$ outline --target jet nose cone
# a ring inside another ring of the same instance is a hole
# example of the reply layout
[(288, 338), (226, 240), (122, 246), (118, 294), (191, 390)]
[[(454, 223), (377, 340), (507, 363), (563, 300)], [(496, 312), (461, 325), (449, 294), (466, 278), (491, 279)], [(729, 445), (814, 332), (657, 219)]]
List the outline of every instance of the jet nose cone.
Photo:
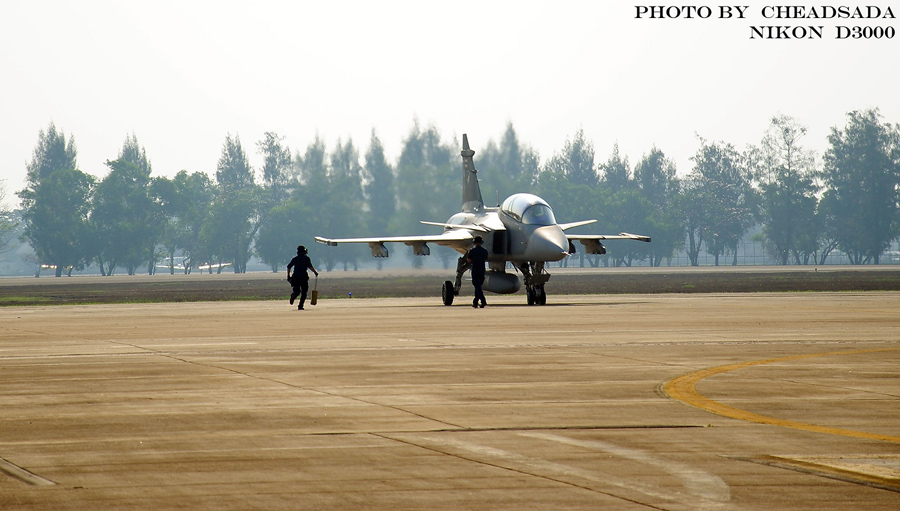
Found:
[(532, 261), (559, 261), (568, 255), (569, 242), (564, 233), (557, 225), (551, 225), (538, 228), (530, 235), (524, 255), (526, 259)]

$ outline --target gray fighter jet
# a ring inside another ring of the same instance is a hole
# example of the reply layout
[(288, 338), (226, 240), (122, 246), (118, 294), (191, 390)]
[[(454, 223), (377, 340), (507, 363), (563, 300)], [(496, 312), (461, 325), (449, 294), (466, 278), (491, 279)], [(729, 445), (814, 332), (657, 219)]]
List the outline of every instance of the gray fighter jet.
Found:
[(506, 272), (509, 265), (523, 275), (528, 305), (544, 305), (546, 301), (545, 284), (551, 276), (544, 267), (547, 262), (558, 261), (575, 252), (574, 240), (580, 241), (588, 254), (603, 254), (607, 252), (600, 241), (611, 239), (625, 239), (650, 242), (650, 237), (625, 233), (614, 235), (590, 235), (566, 234), (565, 230), (596, 222), (592, 220), (558, 224), (549, 204), (539, 197), (528, 193), (520, 193), (510, 196), (498, 207), (485, 207), (473, 161), (474, 153), (464, 133), (462, 155), (462, 209), (443, 223), (421, 221), (425, 224), (443, 227), (442, 234), (419, 236), (401, 236), (333, 239), (315, 236), (317, 242), (333, 246), (343, 243), (368, 243), (373, 257), (388, 257), (389, 252), (384, 244), (391, 242), (403, 243), (411, 247), (415, 255), (430, 255), (429, 243), (452, 248), (462, 254), (457, 263), (455, 281), (445, 281), (442, 292), (443, 303), (449, 306), (460, 292), (463, 276), (470, 267), (465, 254), (472, 248), (474, 236), (481, 236), (489, 253), (489, 267), (483, 287), (485, 291), (502, 294), (514, 293), (520, 290), (521, 284), (518, 275)]

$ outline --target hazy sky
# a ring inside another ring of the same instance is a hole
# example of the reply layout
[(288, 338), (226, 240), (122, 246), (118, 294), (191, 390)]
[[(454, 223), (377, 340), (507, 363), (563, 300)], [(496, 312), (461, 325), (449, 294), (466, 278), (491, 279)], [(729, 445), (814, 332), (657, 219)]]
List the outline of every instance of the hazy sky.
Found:
[[(0, 35), (0, 180), (4, 180), (8, 203), (16, 203), (39, 132), (52, 122), (77, 142), (79, 169), (99, 177), (106, 175), (105, 160), (116, 158), (127, 136), (134, 133), (147, 152), (156, 175), (172, 176), (182, 169), (213, 174), (227, 134), (238, 134), (254, 166), (261, 162), (255, 145), (267, 130), (283, 135), (292, 152), (303, 152), (318, 133), (331, 151), (338, 139), (351, 139), (363, 155), (374, 127), (393, 162), (416, 119), (423, 128), (434, 124), (447, 142), (467, 133), (476, 152), (491, 139), (498, 141), (511, 121), (523, 143), (534, 147), (545, 161), (581, 128), (594, 145), (598, 163), (607, 159), (616, 142), (633, 165), (655, 145), (675, 160), (680, 174), (689, 173), (698, 135), (743, 147), (759, 142), (773, 114), (791, 115), (809, 128), (805, 146), (822, 152), (831, 126), (844, 127), (848, 111), (879, 106), (886, 122), (900, 123), (900, 35), (891, 40), (836, 40), (834, 25), (866, 24), (899, 28), (898, 20), (766, 20), (761, 13), (767, 2), (751, 2), (744, 20), (718, 18), (718, 4), (708, 3), (713, 15), (708, 19), (635, 19), (637, 2), (602, 1), (252, 1), (75, 1), (12, 0), (3, 2)], [(825, 37), (820, 40), (751, 40), (751, 25), (825, 25)]]

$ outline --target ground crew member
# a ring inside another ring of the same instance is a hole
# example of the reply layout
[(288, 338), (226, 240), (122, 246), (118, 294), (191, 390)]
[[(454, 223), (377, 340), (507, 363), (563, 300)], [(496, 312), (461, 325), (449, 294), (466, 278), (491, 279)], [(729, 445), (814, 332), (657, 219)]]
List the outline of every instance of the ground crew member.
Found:
[(485, 278), (485, 264), (488, 258), (488, 251), (482, 246), (483, 240), (481, 236), (475, 236), (474, 241), (475, 246), (467, 253), (467, 261), (472, 264), (471, 271), (472, 280), (475, 291), (475, 297), (473, 301), (473, 308), (479, 307), (479, 300), (481, 309), (486, 306), (486, 300), (482, 288)]
[(297, 255), (287, 264), (287, 280), (292, 284), (292, 293), (290, 297), (290, 304), (293, 305), (296, 298), (300, 297), (298, 310), (304, 310), (304, 304), (307, 296), (309, 280), (307, 269), (311, 269), (317, 277), (318, 273), (311, 262), (307, 250), (303, 245), (297, 246)]

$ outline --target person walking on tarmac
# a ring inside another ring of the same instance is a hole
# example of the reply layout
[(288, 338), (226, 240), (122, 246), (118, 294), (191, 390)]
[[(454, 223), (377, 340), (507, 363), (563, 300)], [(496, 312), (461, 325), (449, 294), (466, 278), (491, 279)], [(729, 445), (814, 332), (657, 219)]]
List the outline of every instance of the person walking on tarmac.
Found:
[(483, 291), (482, 286), (485, 280), (485, 264), (488, 258), (488, 251), (482, 246), (483, 240), (481, 236), (475, 236), (474, 241), (475, 246), (467, 253), (467, 261), (472, 264), (471, 271), (472, 280), (475, 291), (475, 297), (473, 301), (473, 308), (479, 307), (479, 300), (481, 309), (486, 306), (486, 300)]
[(290, 304), (293, 305), (296, 298), (300, 297), (298, 310), (304, 310), (304, 305), (307, 295), (309, 284), (309, 277), (306, 269), (311, 269), (317, 277), (318, 273), (314, 267), (308, 255), (307, 249), (301, 245), (297, 247), (297, 255), (287, 264), (287, 280), (292, 284), (292, 292), (290, 298)]

